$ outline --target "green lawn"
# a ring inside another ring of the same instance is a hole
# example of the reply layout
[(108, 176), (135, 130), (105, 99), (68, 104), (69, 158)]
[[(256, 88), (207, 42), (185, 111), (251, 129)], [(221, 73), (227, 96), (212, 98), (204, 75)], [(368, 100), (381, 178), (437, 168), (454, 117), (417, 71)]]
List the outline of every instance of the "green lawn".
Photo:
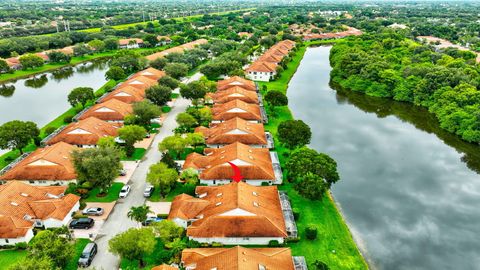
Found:
[(126, 156), (122, 158), (122, 160), (127, 161), (134, 161), (141, 160), (145, 154), (146, 153), (146, 149), (144, 148), (135, 148), (135, 150), (131, 157), (126, 157)]
[(168, 202), (173, 201), (173, 200), (176, 196), (181, 194), (184, 193), (188, 194), (193, 195), (195, 188), (195, 186), (191, 185), (186, 185), (182, 183), (178, 182), (176, 182), (174, 188), (163, 198), (161, 197), (158, 189), (154, 190), (154, 192), (150, 198), (148, 198), (149, 201), (156, 202)]
[(24, 259), (27, 255), (27, 251), (25, 250), (3, 250), (1, 251), (0, 252), (0, 270), (5, 270), (15, 263)]
[(75, 248), (75, 254), (73, 258), (68, 263), (64, 269), (67, 270), (76, 270), (77, 268), (77, 264), (81, 254), (86, 245), (91, 242), (89, 239), (83, 239), (79, 238), (81, 239), (76, 239)]
[[(367, 265), (355, 244), (348, 228), (330, 196), (326, 196), (320, 201), (312, 201), (304, 198), (297, 193), (289, 183), (285, 183), (278, 188), (287, 191), (293, 207), (299, 209), (301, 213), (297, 225), (300, 238), (300, 242), (287, 244), (292, 248), (293, 255), (300, 256), (305, 256), (308, 264), (312, 264), (316, 260), (320, 260), (328, 264), (331, 270), (340, 269), (368, 269)], [(313, 45), (330, 43), (332, 41), (316, 41), (305, 43), (305, 46), (300, 47), (290, 63), (288, 63), (287, 67), (277, 80), (270, 82), (259, 82), (260, 90), (265, 85), (270, 90), (278, 90), (286, 93), (289, 82), (301, 61), (306, 50), (306, 46)], [(276, 136), (276, 131), (279, 124), (285, 120), (294, 119), (288, 107), (285, 106), (276, 108), (274, 116), (269, 115), (269, 122), (264, 128), (273, 134), (275, 141), (275, 151), (278, 152), (281, 163), (285, 164), (287, 149), (280, 145)], [(308, 224), (313, 224), (317, 225), (319, 232), (319, 237), (313, 241), (305, 239), (305, 229)]]
[(84, 202), (113, 202), (117, 200), (118, 200), (119, 193), (121, 189), (124, 185), (123, 183), (115, 182), (114, 182), (110, 188), (107, 195), (103, 197), (97, 197), (97, 194), (99, 194), (100, 190), (99, 188), (95, 188), (90, 191), (87, 198), (83, 199)]

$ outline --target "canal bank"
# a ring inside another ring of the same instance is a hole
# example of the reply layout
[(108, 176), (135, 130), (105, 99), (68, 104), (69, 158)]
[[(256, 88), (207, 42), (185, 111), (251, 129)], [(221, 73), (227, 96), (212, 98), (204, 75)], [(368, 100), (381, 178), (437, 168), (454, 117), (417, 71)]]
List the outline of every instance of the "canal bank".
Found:
[[(344, 221), (331, 196), (326, 196), (320, 201), (312, 201), (304, 198), (297, 193), (289, 183), (284, 183), (279, 189), (287, 191), (293, 208), (299, 209), (300, 216), (296, 222), (299, 231), (300, 241), (287, 243), (292, 250), (293, 255), (305, 256), (308, 264), (310, 265), (316, 261), (321, 261), (325, 263), (332, 269), (367, 269), (368, 267), (351, 236), (349, 229)], [(265, 86), (270, 90), (278, 90), (285, 93), (292, 77), (296, 72), (306, 50), (306, 46), (300, 46), (296, 54), (288, 64), (287, 67), (275, 81), (263, 83), (259, 83), (261, 89)], [(276, 116), (269, 116), (269, 123), (265, 125), (265, 129), (273, 134), (276, 141), (276, 145), (275, 149), (279, 154), (280, 160), (283, 166), (288, 156), (288, 150), (281, 146), (278, 142), (276, 135), (278, 125), (283, 121), (294, 118), (293, 117), (288, 106), (284, 106), (275, 108)], [(320, 234), (316, 240), (307, 240), (305, 234), (305, 228), (311, 224), (317, 225)], [(309, 42), (304, 45), (308, 46), (314, 46), (332, 43), (332, 41), (320, 41), (318, 42)]]
[(313, 135), (310, 147), (328, 154), (337, 161), (341, 180), (333, 187), (332, 192), (360, 246), (368, 251), (371, 267), (377, 269), (475, 269), (479, 265), (478, 252), (480, 245), (477, 240), (480, 226), (480, 211), (477, 206), (480, 202), (480, 176), (480, 147), (467, 143), (441, 129), (434, 116), (424, 109), (409, 104), (365, 96), (348, 91), (334, 90), (329, 84), (330, 78), (329, 47), (309, 48), (297, 71), (290, 82), (288, 92), (289, 106), (294, 116), (306, 122), (312, 129)]

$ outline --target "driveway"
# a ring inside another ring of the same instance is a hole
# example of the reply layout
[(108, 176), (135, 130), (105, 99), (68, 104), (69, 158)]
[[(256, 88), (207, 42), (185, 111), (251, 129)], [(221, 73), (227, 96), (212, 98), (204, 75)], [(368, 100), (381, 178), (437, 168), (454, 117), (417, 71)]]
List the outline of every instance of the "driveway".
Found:
[[(184, 112), (191, 103), (189, 100), (179, 97), (174, 103), (172, 110), (168, 113), (158, 134), (156, 134), (152, 143), (152, 147), (147, 150), (147, 153), (134, 172), (130, 180), (131, 190), (127, 198), (118, 201), (110, 216), (103, 226), (95, 241), (98, 246), (98, 253), (95, 257), (92, 263), (92, 267), (99, 269), (119, 269), (120, 258), (114, 255), (108, 251), (108, 241), (116, 235), (131, 228), (138, 227), (139, 224), (127, 218), (127, 213), (132, 206), (139, 206), (145, 204), (145, 199), (143, 195), (144, 188), (146, 184), (145, 180), (150, 166), (160, 161), (162, 155), (156, 147), (165, 137), (173, 135), (173, 131), (177, 126), (175, 118), (179, 113)], [(197, 73), (183, 82), (186, 83), (197, 80), (204, 75)]]
[[(102, 224), (103, 226), (104, 222), (103, 220), (95, 220), (94, 226), (92, 228), (88, 229), (73, 229), (72, 228), (73, 232), (72, 234), (74, 238), (87, 238), (91, 240), (95, 239), (98, 235), (102, 229)], [(107, 269), (109, 268), (104, 268)]]
[[(88, 216), (91, 218), (95, 220), (95, 221), (100, 220), (106, 220), (109, 216), (115, 205), (115, 202), (104, 203), (98, 202), (87, 202), (85, 208), (102, 208), (104, 209), (104, 213), (100, 216)], [(80, 213), (83, 211), (77, 211)]]
[(134, 161), (121, 161), (123, 168), (126, 171), (126, 175), (124, 176), (118, 176), (116, 180), (115, 178), (115, 182), (120, 182), (125, 184), (129, 182), (134, 173), (136, 168), (137, 168), (138, 162)]

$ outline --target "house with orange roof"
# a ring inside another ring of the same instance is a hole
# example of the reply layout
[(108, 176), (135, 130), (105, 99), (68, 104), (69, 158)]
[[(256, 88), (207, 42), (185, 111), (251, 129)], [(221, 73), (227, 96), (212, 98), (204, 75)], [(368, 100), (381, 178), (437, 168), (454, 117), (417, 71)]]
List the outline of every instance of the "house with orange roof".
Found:
[(79, 209), (80, 203), (80, 197), (73, 194), (64, 195), (67, 188), (66, 186), (34, 186), (23, 183), (19, 181), (11, 181), (6, 184), (0, 186), (0, 245), (12, 245), (22, 242), (29, 242), (33, 237), (33, 228), (38, 227), (53, 228), (67, 225), (70, 221), (73, 213)]
[(215, 104), (212, 109), (212, 115), (213, 123), (216, 123), (228, 120), (237, 117), (250, 121), (259, 123), (266, 122), (266, 115), (262, 111), (258, 104), (250, 104), (238, 99), (236, 99), (223, 104)]
[(170, 37), (166, 36), (157, 36), (158, 44), (157, 42), (156, 46), (164, 46), (172, 43), (172, 41)]
[(4, 59), (9, 67), (12, 69), (17, 70), (21, 68), (21, 64), (18, 57), (12, 57)]
[(133, 109), (132, 105), (121, 101), (117, 99), (111, 99), (101, 103), (96, 104), (89, 108), (79, 115), (76, 119), (81, 120), (88, 119), (86, 118), (94, 117), (104, 121), (110, 122), (123, 123), (125, 116), (129, 115), (133, 113)]
[(135, 73), (128, 79), (132, 79), (137, 77), (142, 76), (149, 78), (156, 81), (162, 77), (166, 75), (167, 74), (163, 71), (150, 67), (148, 68), (143, 70)]
[(46, 138), (43, 142), (48, 145), (52, 145), (60, 142), (64, 142), (82, 148), (88, 148), (95, 147), (99, 139), (108, 136), (116, 137), (118, 134), (117, 130), (120, 125), (107, 122), (94, 117), (89, 117), (76, 122), (74, 122), (55, 132)]
[(247, 75), (246, 75), (249, 79), (257, 81), (263, 81), (267, 82), (274, 79), (277, 73), (277, 64), (260, 60), (258, 60), (249, 65), (249, 66), (246, 70)]
[(182, 254), (181, 261), (184, 268), (190, 270), (209, 270), (213, 269), (224, 270), (267, 270), (271, 269), (278, 270), (306, 270), (307, 266), (304, 257), (293, 257), (290, 248), (283, 247), (281, 248), (247, 248), (239, 246), (228, 248), (201, 248), (183, 249)]
[(162, 58), (171, 53), (182, 53), (186, 50), (189, 50), (194, 48), (200, 45), (208, 43), (208, 40), (204, 39), (200, 39), (181, 45), (159, 52), (146, 56), (147, 61), (153, 61), (158, 58)]
[(124, 49), (132, 49), (139, 48), (144, 46), (144, 42), (142, 39), (138, 38), (130, 38), (128, 39), (120, 39), (118, 40), (119, 48)]
[(241, 38), (246, 38), (246, 39), (250, 38), (253, 34), (248, 32), (238, 32), (237, 35)]
[(40, 57), (46, 62), (50, 61), (49, 60), (49, 57), (46, 52), (37, 52), (39, 53), (35, 53), (35, 55)]
[(195, 133), (199, 133), (204, 136), (207, 147), (212, 148), (217, 148), (237, 142), (245, 144), (255, 148), (273, 148), (273, 139), (271, 133), (265, 132), (263, 124), (253, 123), (237, 117), (228, 120), (217, 124), (213, 124), (208, 128), (202, 126), (195, 128)]
[(221, 80), (217, 82), (217, 91), (221, 91), (226, 90), (232, 87), (240, 87), (246, 90), (251, 91), (258, 91), (258, 88), (255, 82), (246, 79), (238, 76), (234, 76), (227, 79)]
[(197, 186), (195, 190), (196, 197), (184, 194), (174, 197), (168, 219), (185, 228), (189, 239), (203, 243), (211, 243), (215, 242), (230, 245), (265, 245), (274, 240), (283, 243), (286, 238), (290, 237), (284, 217), (280, 195), (276, 186), (254, 186), (241, 182), (234, 182), (226, 185), (216, 186)]
[(66, 185), (69, 183), (76, 181), (76, 173), (72, 161), (71, 154), (77, 147), (64, 142), (59, 142), (57, 143), (43, 148), (39, 148), (17, 160), (11, 165), (6, 167), (0, 171), (0, 183), (3, 183), (14, 180), (36, 185)]
[(140, 75), (139, 76), (131, 77), (126, 81), (121, 84), (116, 88), (120, 88), (126, 86), (131, 86), (141, 90), (145, 90), (154, 85), (158, 84), (157, 79), (154, 79), (151, 77)]
[(132, 86), (127, 86), (119, 88), (115, 90), (106, 94), (100, 98), (97, 102), (105, 102), (112, 99), (116, 99), (125, 103), (126, 103), (130, 104), (135, 102), (139, 102), (145, 99), (145, 90), (140, 90)]
[(226, 184), (231, 182), (234, 174), (229, 162), (234, 164), (239, 168), (245, 182), (250, 184), (259, 186), (263, 183), (272, 184), (281, 184), (283, 176), (282, 172), (276, 152), (271, 152), (266, 148), (255, 148), (239, 142), (235, 142), (220, 148), (207, 148), (204, 150), (205, 156), (194, 152), (188, 155), (183, 165), (183, 169), (192, 168), (198, 171), (201, 184), (214, 185)]
[(222, 91), (218, 91), (214, 93), (207, 93), (205, 100), (206, 103), (214, 104), (221, 104), (229, 102), (236, 99), (241, 100), (247, 103), (258, 104), (260, 102), (258, 94), (256, 92), (247, 90), (239, 86), (233, 86)]

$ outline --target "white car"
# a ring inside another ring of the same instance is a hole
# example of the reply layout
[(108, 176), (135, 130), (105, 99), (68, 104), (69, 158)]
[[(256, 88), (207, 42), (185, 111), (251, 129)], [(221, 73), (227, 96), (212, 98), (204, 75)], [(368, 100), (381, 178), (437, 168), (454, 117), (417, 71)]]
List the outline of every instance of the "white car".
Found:
[(85, 215), (89, 215), (100, 216), (104, 213), (104, 209), (99, 207), (92, 207), (90, 208), (86, 208), (81, 212)]
[(121, 190), (119, 194), (119, 197), (122, 198), (126, 198), (130, 191), (130, 186), (128, 185), (124, 185)]

